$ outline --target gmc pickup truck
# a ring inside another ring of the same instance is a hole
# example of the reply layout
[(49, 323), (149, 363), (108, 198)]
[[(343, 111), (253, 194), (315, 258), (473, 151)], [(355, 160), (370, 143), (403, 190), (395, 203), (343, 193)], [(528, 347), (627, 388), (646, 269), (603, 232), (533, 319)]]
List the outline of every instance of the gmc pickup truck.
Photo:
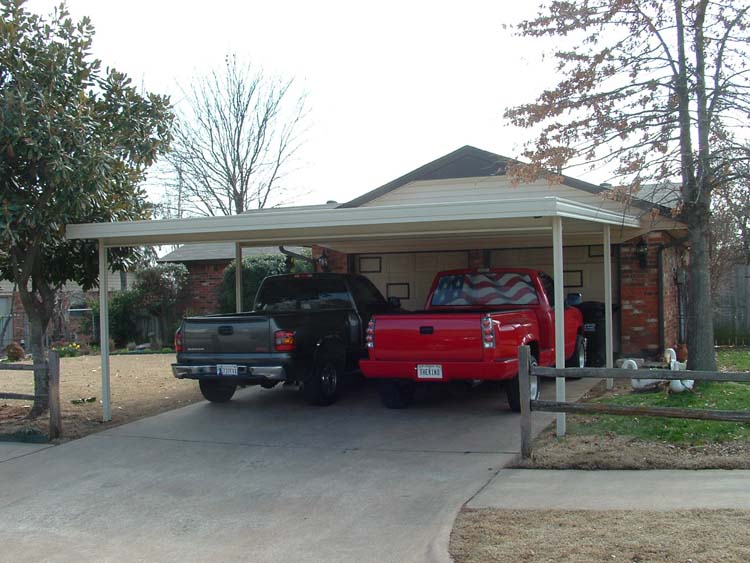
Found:
[[(504, 380), (510, 409), (520, 411), (517, 352), (518, 345), (530, 345), (534, 363), (551, 367), (555, 362), (555, 321), (553, 280), (545, 273), (529, 269), (487, 269), (453, 270), (438, 273), (429, 292), (424, 311), (397, 315), (375, 315), (369, 322), (366, 338), (369, 351), (368, 359), (360, 360), (360, 368), (366, 377), (381, 379), (381, 400), (387, 408), (405, 408), (412, 402), (417, 382), (445, 382), (461, 380)], [(581, 311), (571, 305), (580, 303), (580, 294), (570, 294), (566, 300), (564, 324), (565, 330), (565, 355), (568, 365), (583, 367), (585, 360), (585, 344)], [(537, 398), (539, 390), (538, 380), (531, 378), (531, 399)]]
[(346, 274), (321, 273), (272, 276), (265, 278), (258, 290), (252, 312), (185, 318), (175, 335), (176, 363), (171, 366), (176, 378), (198, 380), (201, 392), (206, 399), (213, 402), (225, 402), (230, 400), (238, 387), (254, 385), (271, 388), (281, 382), (299, 383), (308, 402), (319, 405), (330, 405), (338, 398), (343, 377), (357, 369), (358, 360), (366, 356), (365, 331), (372, 314), (392, 311), (400, 305), (394, 300), (386, 301), (374, 285), (365, 277)]

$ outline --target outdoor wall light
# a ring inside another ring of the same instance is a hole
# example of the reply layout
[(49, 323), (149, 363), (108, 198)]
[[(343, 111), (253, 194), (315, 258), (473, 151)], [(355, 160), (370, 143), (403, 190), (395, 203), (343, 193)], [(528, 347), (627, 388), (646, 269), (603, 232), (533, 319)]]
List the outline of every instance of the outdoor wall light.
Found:
[(638, 259), (639, 265), (641, 269), (646, 269), (648, 264), (648, 253), (649, 251), (647, 243), (644, 238), (642, 238), (636, 245), (634, 249), (634, 256)]

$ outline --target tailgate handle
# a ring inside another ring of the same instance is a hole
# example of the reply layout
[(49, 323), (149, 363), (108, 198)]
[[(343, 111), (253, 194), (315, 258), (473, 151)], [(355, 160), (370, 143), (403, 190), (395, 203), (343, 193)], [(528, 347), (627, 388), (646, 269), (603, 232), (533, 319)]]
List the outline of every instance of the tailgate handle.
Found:
[(434, 326), (421, 326), (419, 330), (420, 334), (433, 334), (434, 330)]
[(234, 331), (233, 326), (227, 325), (223, 325), (225, 326), (219, 326), (218, 329), (218, 333), (221, 335), (232, 335)]

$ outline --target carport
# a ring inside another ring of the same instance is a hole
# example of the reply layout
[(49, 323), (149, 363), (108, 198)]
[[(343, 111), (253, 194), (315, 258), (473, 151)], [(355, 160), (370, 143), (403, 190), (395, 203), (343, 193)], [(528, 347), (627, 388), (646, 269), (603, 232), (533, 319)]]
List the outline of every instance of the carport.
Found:
[[(552, 246), (555, 290), (556, 342), (563, 342), (564, 292), (564, 245), (603, 245), (603, 254), (607, 367), (613, 366), (611, 245), (639, 236), (653, 228), (653, 220), (628, 211), (615, 211), (605, 206), (596, 206), (565, 198), (551, 196), (544, 197), (376, 206), (372, 207), (316, 207), (261, 210), (235, 216), (67, 225), (68, 239), (97, 239), (99, 246), (100, 287), (106, 287), (108, 272), (107, 248), (115, 247), (234, 241), (238, 257), (243, 247), (290, 245), (308, 246), (314, 244), (334, 248), (341, 244), (350, 249), (377, 249), (381, 251), (438, 250), (478, 248), (512, 248), (530, 246)], [(107, 292), (100, 291), (100, 323), (103, 419), (111, 421), (108, 308)], [(565, 378), (558, 378), (556, 384), (557, 401), (565, 401)], [(556, 367), (565, 367), (563, 346), (557, 346)], [(565, 433), (565, 414), (558, 414), (557, 431), (560, 436)], [(238, 311), (243, 306), (238, 294)]]

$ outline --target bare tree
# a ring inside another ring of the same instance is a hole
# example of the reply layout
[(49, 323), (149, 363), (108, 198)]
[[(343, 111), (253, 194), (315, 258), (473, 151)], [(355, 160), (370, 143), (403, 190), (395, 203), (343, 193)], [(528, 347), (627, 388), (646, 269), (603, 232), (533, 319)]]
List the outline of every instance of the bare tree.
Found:
[(710, 225), (712, 193), (732, 181), (738, 164), (749, 159), (744, 145), (750, 106), (750, 54), (748, 50), (750, 19), (749, 0), (603, 0), (571, 1), (555, 0), (540, 8), (538, 17), (518, 24), (519, 33), (531, 37), (553, 37), (556, 42), (554, 55), (563, 78), (556, 86), (543, 92), (536, 101), (509, 110), (505, 113), (515, 125), (541, 128), (526, 154), (537, 171), (558, 170), (576, 162), (599, 168), (612, 166), (624, 191), (634, 193), (646, 182), (659, 184), (677, 180), (679, 184), (679, 217), (688, 225), (690, 250), (688, 348), (691, 369), (715, 369), (710, 291)]
[(282, 180), (300, 145), (299, 138), (306, 111), (305, 94), (293, 95), (293, 81), (265, 75), (263, 70), (238, 61), (235, 55), (226, 56), (223, 67), (195, 80), (185, 94), (185, 100), (179, 105), (172, 149), (167, 158), (172, 168), (172, 180), (167, 187), (167, 199), (174, 208), (170, 214), (177, 217), (185, 215), (233, 215), (254, 208), (262, 208), (286, 189)]

